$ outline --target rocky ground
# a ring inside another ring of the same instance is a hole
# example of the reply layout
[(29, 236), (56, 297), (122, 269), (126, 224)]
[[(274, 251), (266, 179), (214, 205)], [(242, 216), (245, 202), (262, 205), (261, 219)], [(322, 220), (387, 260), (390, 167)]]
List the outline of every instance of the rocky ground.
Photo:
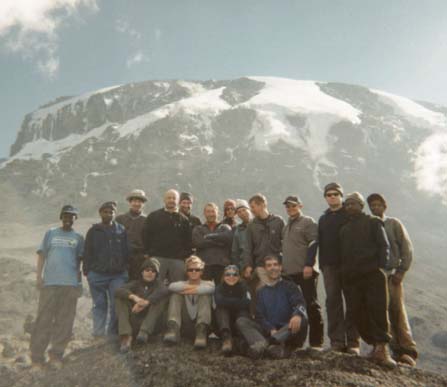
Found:
[(260, 386), (333, 387), (339, 386), (366, 387), (384, 386), (389, 387), (440, 387), (447, 386), (447, 378), (433, 373), (401, 366), (393, 370), (382, 368), (363, 358), (329, 352), (313, 353), (305, 350), (295, 353), (291, 359), (270, 361), (266, 360), (253, 361), (240, 356), (224, 357), (219, 353), (219, 345), (216, 341), (205, 351), (194, 351), (188, 342), (177, 347), (167, 347), (157, 341), (126, 355), (119, 354), (115, 345), (108, 344), (75, 351), (67, 357), (63, 370), (37, 372), (24, 371), (18, 374), (6, 369), (0, 381), (0, 386), (21, 387), (26, 386), (45, 387), (49, 386), (118, 387), (138, 386), (177, 387), (225, 386), (240, 387)]
[[(83, 295), (79, 300), (73, 340), (69, 346), (66, 366), (59, 372), (49, 371), (42, 375), (32, 375), (29, 371), (29, 360), (28, 356), (29, 334), (25, 334), (23, 327), (27, 316), (36, 314), (38, 294), (35, 288), (35, 251), (48, 225), (29, 227), (21, 225), (0, 225), (0, 260), (1, 264), (0, 281), (0, 387), (7, 386), (130, 386), (256, 386), (261, 385), (284, 386), (413, 386), (423, 387), (446, 386), (446, 380), (439, 376), (421, 371), (428, 370), (447, 375), (447, 287), (445, 281), (445, 265), (437, 261), (416, 261), (411, 273), (406, 280), (407, 303), (412, 329), (420, 350), (419, 369), (412, 370), (402, 367), (393, 371), (384, 370), (361, 359), (327, 353), (321, 354), (297, 353), (292, 360), (278, 361), (268, 367), (264, 361), (253, 362), (242, 357), (224, 358), (218, 354), (217, 342), (215, 351), (193, 352), (187, 344), (175, 349), (153, 344), (153, 350), (138, 349), (130, 356), (119, 356), (112, 344), (99, 347), (90, 338), (91, 319), (90, 314), (91, 301), (85, 282)], [(94, 220), (90, 219), (77, 223), (77, 229), (83, 233)], [(320, 288), (320, 297), (324, 301), (324, 291)]]

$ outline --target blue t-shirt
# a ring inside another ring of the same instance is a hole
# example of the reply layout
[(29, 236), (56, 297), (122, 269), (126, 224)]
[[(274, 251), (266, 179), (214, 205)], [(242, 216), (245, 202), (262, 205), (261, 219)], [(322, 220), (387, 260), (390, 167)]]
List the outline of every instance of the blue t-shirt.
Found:
[(44, 265), (43, 278), (44, 286), (58, 285), (69, 286), (78, 286), (78, 277), (80, 262), (80, 258), (83, 254), (84, 242), (84, 238), (78, 233), (74, 231), (65, 231), (60, 227), (48, 230), (37, 252), (43, 255), (45, 259)]

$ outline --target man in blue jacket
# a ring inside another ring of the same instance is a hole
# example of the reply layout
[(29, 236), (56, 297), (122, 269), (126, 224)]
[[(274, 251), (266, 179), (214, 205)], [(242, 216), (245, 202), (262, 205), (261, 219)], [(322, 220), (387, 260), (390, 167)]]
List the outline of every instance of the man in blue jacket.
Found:
[(117, 335), (118, 333), (114, 302), (115, 298), (115, 291), (128, 281), (128, 277), (129, 247), (127, 235), (124, 226), (115, 222), (116, 206), (116, 202), (106, 202), (100, 207), (99, 212), (101, 219), (101, 223), (95, 224), (89, 229), (86, 236), (84, 256), (83, 257), (83, 271), (87, 278), (93, 303), (92, 313), (93, 315), (93, 336), (98, 337), (105, 336), (108, 311), (110, 310), (109, 322), (107, 328), (107, 335)]
[(290, 355), (291, 350), (302, 346), (307, 336), (308, 320), (305, 301), (300, 289), (297, 285), (290, 281), (281, 278), (282, 266), (278, 257), (274, 256), (266, 256), (264, 260), (264, 269), (269, 280), (267, 284), (258, 290), (256, 304), (256, 321), (246, 317), (240, 317), (236, 323), (237, 327), (249, 346), (248, 355), (255, 359), (262, 357), (265, 353), (274, 358), (284, 358)]

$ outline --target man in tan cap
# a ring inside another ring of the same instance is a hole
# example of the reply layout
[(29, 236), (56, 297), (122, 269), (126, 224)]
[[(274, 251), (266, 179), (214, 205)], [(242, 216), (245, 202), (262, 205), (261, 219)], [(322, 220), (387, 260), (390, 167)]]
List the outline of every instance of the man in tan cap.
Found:
[(136, 280), (141, 277), (140, 270), (144, 257), (144, 248), (142, 238), (143, 228), (146, 216), (143, 212), (144, 206), (148, 199), (144, 191), (139, 189), (134, 189), (127, 195), (126, 199), (129, 204), (129, 212), (116, 216), (116, 221), (125, 227), (128, 237), (131, 249), (131, 254), (129, 264), (129, 276), (130, 280)]

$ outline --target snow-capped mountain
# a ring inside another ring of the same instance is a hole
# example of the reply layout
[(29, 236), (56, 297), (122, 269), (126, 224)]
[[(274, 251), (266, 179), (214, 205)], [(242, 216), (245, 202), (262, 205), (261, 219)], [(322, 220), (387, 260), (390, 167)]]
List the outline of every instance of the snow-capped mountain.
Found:
[(0, 170), (3, 203), (8, 203), (1, 211), (5, 214), (28, 208), (31, 214), (48, 218), (62, 203), (71, 202), (81, 207), (84, 214), (93, 214), (101, 200), (122, 199), (129, 188), (140, 187), (147, 190), (152, 198), (151, 207), (159, 206), (162, 192), (170, 186), (193, 192), (199, 205), (210, 200), (221, 202), (227, 197), (246, 197), (258, 191), (265, 193), (275, 211), (282, 213), (281, 202), (287, 194), (298, 193), (302, 197), (308, 213), (317, 216), (324, 207), (321, 189), (328, 181), (342, 182), (347, 191), (358, 190), (366, 194), (376, 190), (382, 192), (389, 198), (392, 211), (414, 223), (421, 222), (435, 228), (440, 214), (445, 211), (440, 203), (447, 200), (446, 190), (447, 108), (426, 103), (420, 103), (381, 91), (340, 83), (325, 83), (268, 77), (247, 77), (228, 81), (150, 81), (106, 88), (77, 97), (63, 97), (27, 115), (11, 148), (10, 158), (2, 163)]

